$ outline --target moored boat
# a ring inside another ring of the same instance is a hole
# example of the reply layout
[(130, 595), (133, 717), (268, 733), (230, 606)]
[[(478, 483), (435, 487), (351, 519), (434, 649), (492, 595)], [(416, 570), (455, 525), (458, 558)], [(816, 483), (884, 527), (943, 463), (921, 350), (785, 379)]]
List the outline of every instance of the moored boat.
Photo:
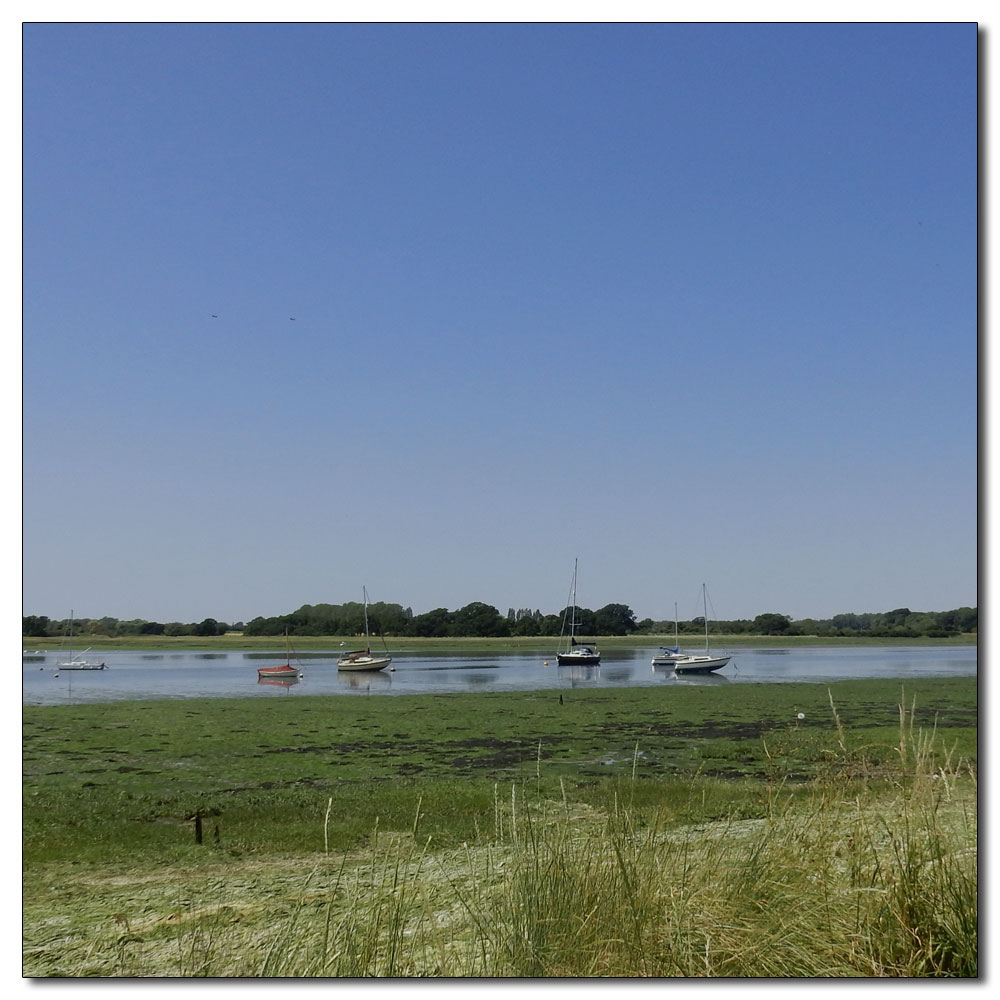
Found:
[[(577, 640), (575, 636), (577, 607), (576, 599), (578, 560), (574, 560), (574, 570), (570, 592), (570, 603), (564, 612), (562, 632), (560, 639), (560, 647), (557, 651), (557, 661), (560, 666), (585, 665), (595, 665), (600, 663), (601, 655), (596, 646), (596, 641), (590, 642)], [(566, 620), (567, 614), (570, 619), (568, 636), (566, 636)], [(562, 644), (564, 638), (568, 638), (568, 645), (563, 649)]]
[(680, 652), (678, 648), (660, 647), (661, 652), (653, 656), (651, 660), (652, 667), (671, 667), (681, 660), (685, 659), (687, 654)]
[(271, 679), (297, 679), (303, 676), (300, 668), (291, 665), (292, 651), (287, 629), (285, 633), (286, 655), (286, 663), (275, 666), (258, 668), (258, 680)]
[(82, 657), (89, 651), (89, 647), (76, 657), (72, 653), (72, 637), (74, 618), (74, 613), (72, 610), (68, 632), (70, 646), (69, 659), (63, 662), (57, 662), (56, 667), (61, 670), (84, 670), (93, 671), (106, 669), (106, 663), (102, 660), (87, 660)]
[(653, 667), (662, 666), (667, 666), (671, 667), (679, 661), (685, 658), (686, 654), (679, 652), (677, 606), (675, 602), (675, 643), (674, 647), (659, 647), (660, 652), (654, 655), (651, 661)]
[(106, 669), (106, 663), (103, 661), (87, 660), (75, 658), (66, 662), (56, 663), (59, 670), (88, 670), (93, 671)]
[(690, 655), (674, 663), (673, 668), (676, 674), (708, 673), (724, 666), (730, 662), (731, 656), (714, 657), (707, 655)]
[(289, 664), (279, 666), (258, 668), (258, 679), (297, 679), (302, 676), (299, 670)]
[(367, 613), (368, 601), (367, 589), (363, 586), (364, 618), (364, 631), (366, 642), (365, 648), (344, 652), (338, 660), (337, 665), (338, 670), (347, 671), (374, 671), (381, 670), (391, 663), (391, 657), (387, 653), (373, 655), (370, 646), (369, 622)]
[(257, 685), (272, 686), (288, 689), (300, 683), (301, 674), (294, 676), (258, 676)]
[(705, 584), (703, 582), (703, 596), (705, 635), (705, 653), (699, 654), (685, 655), (673, 664), (674, 672), (679, 675), (688, 674), (700, 674), (709, 673), (722, 667), (729, 663), (731, 656), (712, 656), (709, 646), (709, 626), (707, 614), (707, 593)]

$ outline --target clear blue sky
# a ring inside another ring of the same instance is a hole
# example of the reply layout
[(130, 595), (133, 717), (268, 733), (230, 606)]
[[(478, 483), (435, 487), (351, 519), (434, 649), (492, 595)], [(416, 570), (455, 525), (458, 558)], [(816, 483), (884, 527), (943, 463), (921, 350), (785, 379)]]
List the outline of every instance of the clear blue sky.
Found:
[(940, 610), (977, 603), (977, 35), (975, 25), (895, 24), (514, 25), (34, 24), (24, 28), (23, 125), (24, 613), (229, 622), (370, 595), (421, 611), (476, 602), (559, 611), (578, 555), (580, 604), (627, 603), (641, 619), (698, 615), (703, 580), (721, 619), (778, 611), (794, 618), (891, 609)]

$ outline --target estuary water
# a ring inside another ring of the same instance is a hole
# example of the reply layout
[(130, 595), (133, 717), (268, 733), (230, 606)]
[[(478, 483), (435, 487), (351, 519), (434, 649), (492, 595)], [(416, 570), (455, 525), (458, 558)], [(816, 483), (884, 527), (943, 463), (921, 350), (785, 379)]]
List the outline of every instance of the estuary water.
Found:
[(22, 702), (27, 705), (52, 705), (107, 701), (231, 697), (294, 697), (319, 694), (388, 695), (482, 691), (491, 692), (554, 689), (801, 682), (827, 683), (839, 680), (870, 678), (912, 679), (977, 675), (977, 646), (748, 648), (712, 649), (717, 653), (731, 653), (732, 659), (723, 670), (704, 676), (677, 677), (670, 668), (653, 667), (650, 660), (658, 648), (652, 644), (648, 649), (604, 651), (599, 667), (558, 667), (553, 654), (528, 652), (464, 655), (393, 652), (392, 670), (357, 673), (337, 671), (338, 651), (300, 653), (291, 660), (302, 676), (292, 682), (259, 682), (256, 668), (286, 662), (284, 652), (109, 651), (96, 654), (108, 665), (104, 671), (59, 671), (57, 664), (66, 654), (58, 650), (26, 651), (23, 657)]

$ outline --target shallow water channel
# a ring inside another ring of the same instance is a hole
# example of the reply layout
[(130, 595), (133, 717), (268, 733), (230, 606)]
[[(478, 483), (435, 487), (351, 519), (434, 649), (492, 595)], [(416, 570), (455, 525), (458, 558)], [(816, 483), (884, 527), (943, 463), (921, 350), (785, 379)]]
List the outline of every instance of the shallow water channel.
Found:
[(25, 651), (23, 658), (22, 702), (33, 706), (106, 701), (214, 697), (291, 697), (316, 694), (385, 695), (576, 688), (640, 687), (663, 685), (715, 685), (749, 683), (818, 682), (867, 678), (915, 678), (977, 675), (977, 646), (742, 648), (712, 650), (733, 654), (728, 666), (711, 675), (678, 677), (671, 669), (651, 666), (656, 645), (647, 649), (604, 651), (599, 667), (558, 667), (554, 656), (535, 652), (464, 655), (393, 652), (392, 670), (356, 673), (337, 671), (338, 650), (301, 653), (291, 659), (302, 677), (292, 682), (259, 681), (256, 668), (285, 662), (284, 652), (107, 651), (95, 654), (108, 665), (103, 671), (59, 671), (57, 664), (66, 655), (58, 650)]

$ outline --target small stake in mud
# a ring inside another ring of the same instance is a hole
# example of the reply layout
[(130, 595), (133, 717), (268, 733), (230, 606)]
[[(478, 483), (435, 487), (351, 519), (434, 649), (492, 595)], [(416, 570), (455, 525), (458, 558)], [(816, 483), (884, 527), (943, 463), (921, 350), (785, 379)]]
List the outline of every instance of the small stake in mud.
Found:
[[(202, 811), (198, 810), (186, 817), (186, 820), (194, 820), (194, 826), (195, 842), (200, 845), (203, 843), (203, 816)], [(217, 845), (221, 843), (221, 839), (218, 824), (216, 824), (214, 830), (213, 836), (214, 840)], [(221, 814), (221, 810), (215, 809), (210, 809), (204, 815), (210, 817), (216, 817)]]

